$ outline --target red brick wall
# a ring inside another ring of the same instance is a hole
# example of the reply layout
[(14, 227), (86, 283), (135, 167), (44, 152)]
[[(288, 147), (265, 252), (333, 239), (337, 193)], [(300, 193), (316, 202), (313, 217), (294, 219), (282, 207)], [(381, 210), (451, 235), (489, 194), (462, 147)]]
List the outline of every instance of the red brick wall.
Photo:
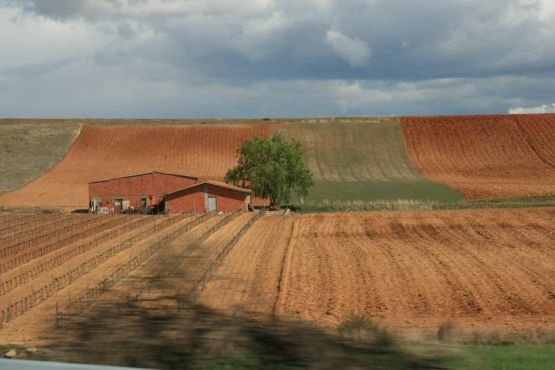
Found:
[[(166, 208), (169, 213), (181, 213), (191, 211), (203, 212), (206, 210), (205, 205), (205, 196), (204, 191), (205, 185), (200, 185), (193, 188), (184, 190), (166, 197)], [(234, 190), (206, 184), (208, 196), (216, 196), (217, 210), (222, 212), (247, 211), (246, 199), (250, 194)]]
[(223, 212), (233, 212), (238, 210), (243, 211), (247, 211), (246, 199), (249, 194), (244, 192), (239, 191), (226, 188), (219, 187), (208, 184), (207, 192), (209, 196), (215, 196), (217, 200), (217, 210)]
[(166, 210), (170, 213), (183, 213), (191, 211), (200, 212), (205, 212), (205, 205), (204, 186), (200, 184), (200, 186), (184, 190), (177, 193), (166, 196), (166, 200), (165, 204)]
[(89, 184), (89, 198), (91, 199), (98, 196), (102, 198), (107, 197), (119, 197), (127, 199), (134, 197), (148, 196), (153, 195), (169, 193), (183, 187), (196, 183), (196, 179), (164, 174), (155, 173), (110, 180), (102, 182), (94, 183)]

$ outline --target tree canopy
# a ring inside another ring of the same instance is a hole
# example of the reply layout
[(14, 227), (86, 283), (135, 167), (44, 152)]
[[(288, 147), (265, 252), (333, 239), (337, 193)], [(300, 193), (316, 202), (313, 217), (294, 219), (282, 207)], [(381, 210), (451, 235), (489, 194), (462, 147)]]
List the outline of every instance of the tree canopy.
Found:
[(256, 136), (244, 142), (238, 151), (238, 165), (227, 172), (225, 176), (225, 182), (240, 186), (251, 188), (255, 196), (269, 199), (271, 207), (289, 203), (293, 194), (303, 197), (308, 194), (308, 190), (313, 184), (312, 175), (303, 162), (303, 153), (301, 144), (295, 140), (288, 141), (279, 134), (275, 134), (270, 138)]

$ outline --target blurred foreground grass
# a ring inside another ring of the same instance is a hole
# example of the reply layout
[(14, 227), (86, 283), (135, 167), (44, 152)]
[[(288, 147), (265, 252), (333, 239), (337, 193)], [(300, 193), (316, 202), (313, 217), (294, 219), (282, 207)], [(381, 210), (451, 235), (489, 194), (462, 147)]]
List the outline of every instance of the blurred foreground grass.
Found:
[[(466, 336), (453, 324), (442, 325), (436, 336), (416, 341), (407, 341), (394, 336), (367, 316), (354, 314), (347, 318), (334, 330), (317, 327), (307, 322), (284, 320), (272, 315), (255, 318), (238, 310), (232, 314), (216, 311), (192, 301), (185, 295), (141, 299), (129, 297), (124, 301), (103, 301), (77, 315), (68, 317), (63, 326), (53, 331), (59, 339), (38, 351), (20, 351), (31, 359), (157, 369), (233, 370), (238, 369), (404, 369), (507, 370), (518, 369), (543, 370), (552, 369), (555, 362), (555, 347), (552, 335), (513, 336), (499, 333)], [(4, 346), (3, 350), (10, 350), (13, 346)]]
[(555, 345), (464, 345), (459, 348), (463, 351), (459, 354), (443, 361), (445, 367), (450, 369), (459, 370), (551, 370), (555, 369)]

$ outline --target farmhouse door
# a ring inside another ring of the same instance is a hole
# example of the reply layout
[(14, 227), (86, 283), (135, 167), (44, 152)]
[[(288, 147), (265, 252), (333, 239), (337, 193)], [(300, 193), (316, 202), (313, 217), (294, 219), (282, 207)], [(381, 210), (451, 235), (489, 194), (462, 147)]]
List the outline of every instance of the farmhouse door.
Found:
[(209, 212), (218, 210), (217, 209), (217, 204), (216, 197), (209, 197), (208, 200), (208, 210)]

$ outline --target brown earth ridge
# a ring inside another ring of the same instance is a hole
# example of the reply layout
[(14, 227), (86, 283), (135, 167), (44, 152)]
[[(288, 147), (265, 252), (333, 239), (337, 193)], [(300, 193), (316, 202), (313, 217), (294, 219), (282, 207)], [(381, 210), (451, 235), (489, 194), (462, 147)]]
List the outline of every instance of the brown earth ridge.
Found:
[(555, 114), (542, 114), (540, 115), (488, 115), (413, 117), (401, 117), (401, 124), (410, 158), (420, 172), (428, 179), (446, 184), (463, 193), (467, 199), (506, 198), (530, 195), (555, 194)]

